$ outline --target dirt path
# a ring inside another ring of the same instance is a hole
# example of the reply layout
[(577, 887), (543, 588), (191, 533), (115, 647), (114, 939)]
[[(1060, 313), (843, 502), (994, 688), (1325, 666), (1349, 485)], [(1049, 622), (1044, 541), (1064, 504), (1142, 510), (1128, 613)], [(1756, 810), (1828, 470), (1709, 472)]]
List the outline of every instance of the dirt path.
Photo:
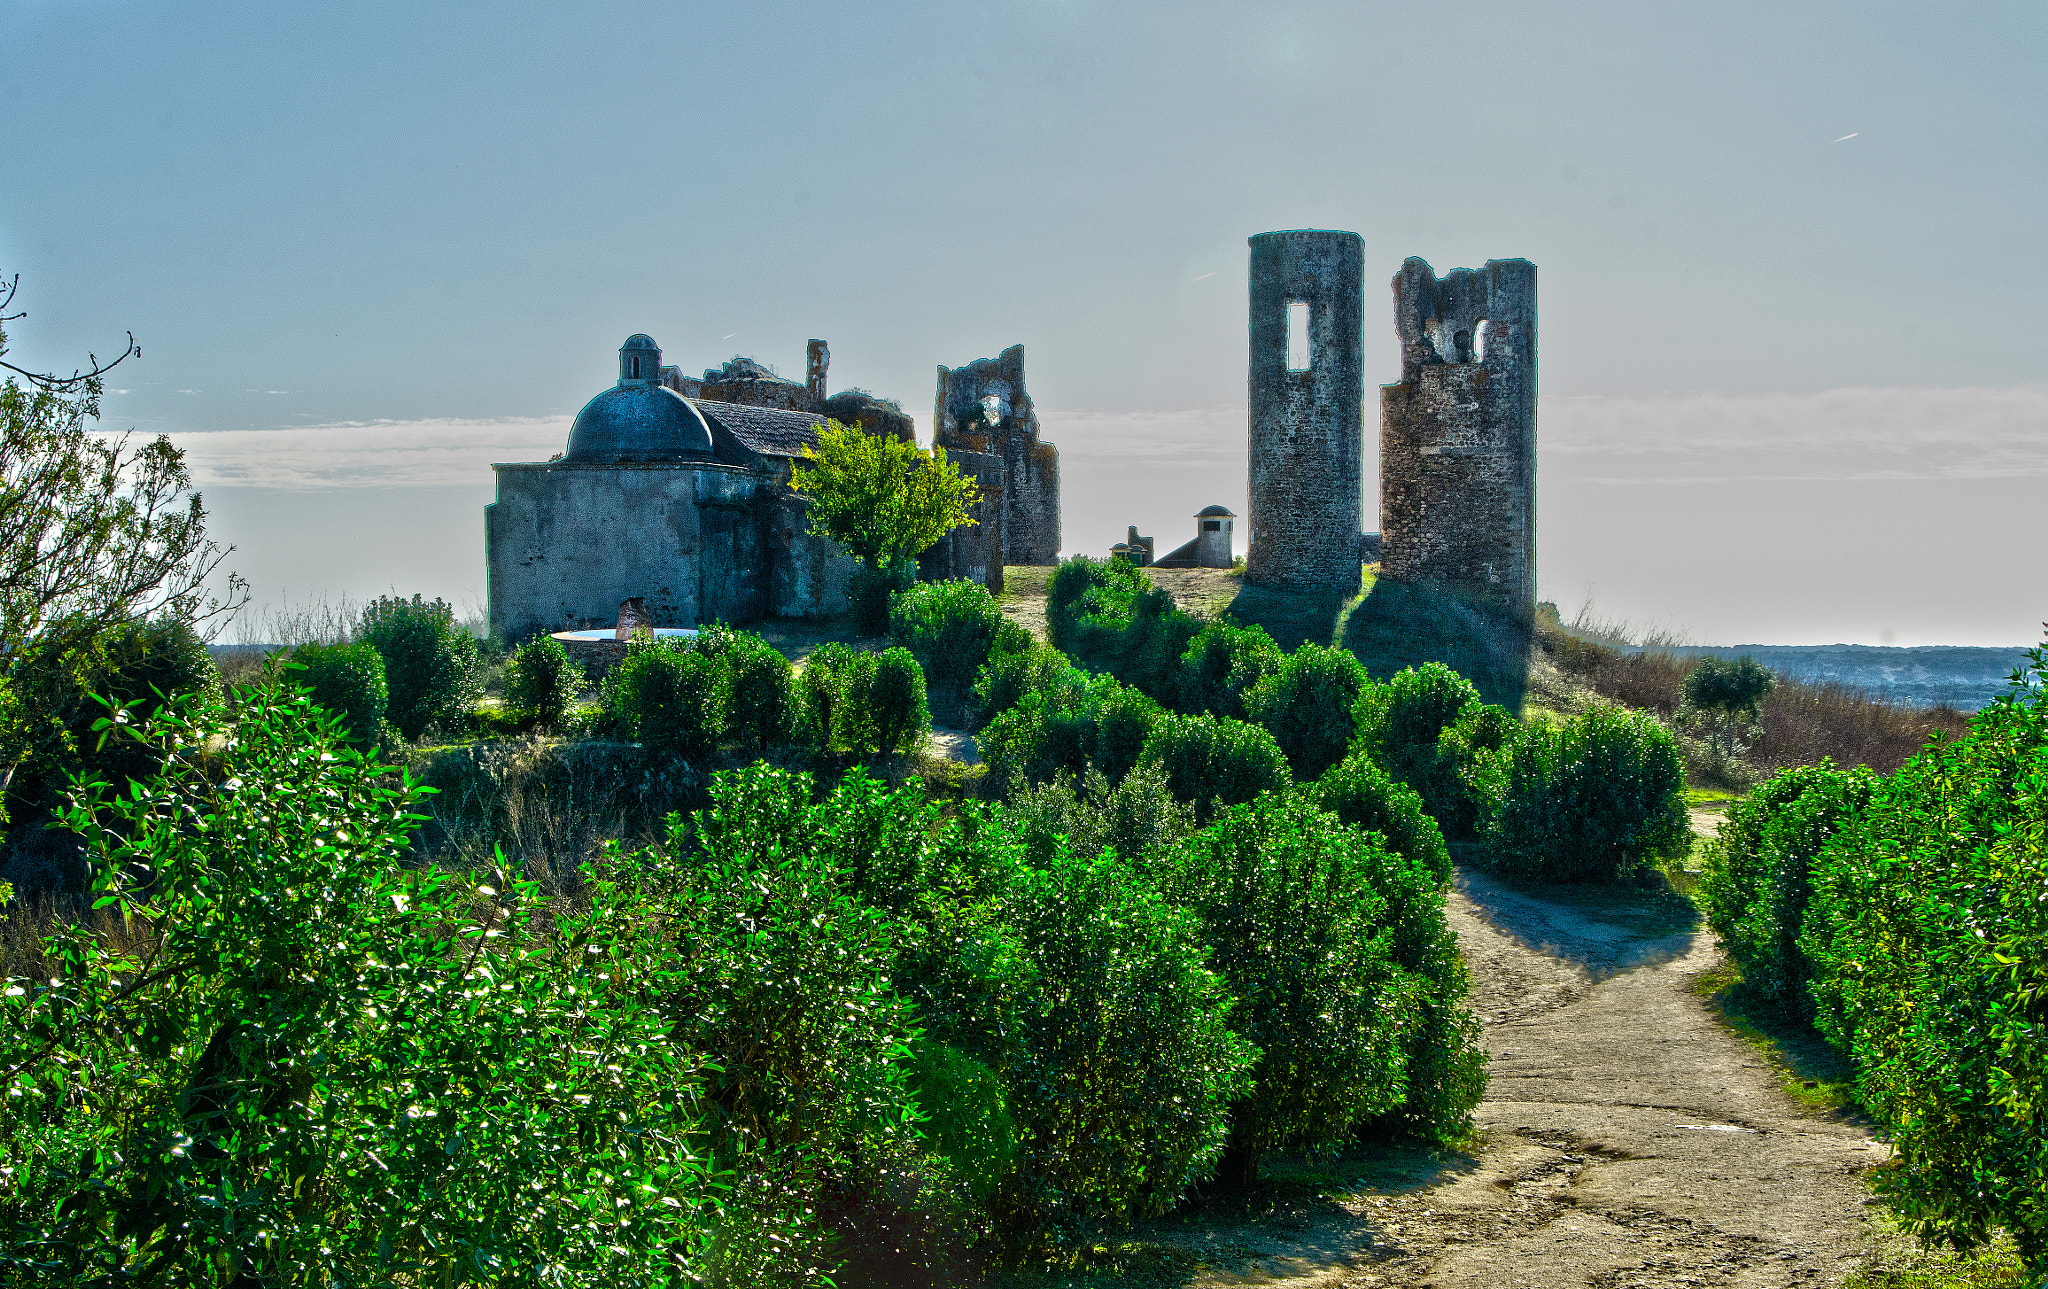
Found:
[(1451, 918), (1470, 966), (1491, 1063), (1490, 1095), (1476, 1114), (1484, 1145), (1409, 1185), (1379, 1183), (1281, 1207), (1264, 1220), (1182, 1243), (1196, 1265), (1191, 1285), (1388, 1286), (1808, 1286), (1836, 1284), (1853, 1267), (1862, 1245), (1865, 1190), (1859, 1174), (1884, 1156), (1857, 1126), (1802, 1107), (1782, 1090), (1775, 1070), (1710, 1016), (1692, 982), (1720, 959), (1712, 934), (1678, 926), (1671, 908), (1594, 894), (1539, 899), (1465, 870), (1451, 899)]

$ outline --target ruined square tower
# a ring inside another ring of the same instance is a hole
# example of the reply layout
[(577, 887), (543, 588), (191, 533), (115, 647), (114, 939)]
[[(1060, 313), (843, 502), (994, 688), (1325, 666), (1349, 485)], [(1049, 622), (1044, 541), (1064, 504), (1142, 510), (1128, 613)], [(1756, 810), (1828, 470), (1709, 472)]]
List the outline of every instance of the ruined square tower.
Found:
[(1362, 526), (1362, 297), (1363, 245), (1358, 233), (1330, 230), (1288, 230), (1250, 237), (1248, 416), (1249, 547), (1245, 572), (1247, 581), (1274, 585), (1355, 591), (1360, 583), (1360, 534)]
[(1392, 578), (1428, 582), (1502, 605), (1526, 619), (1535, 606), (1536, 267), (1523, 259), (1489, 260), (1483, 270), (1456, 269), (1439, 281), (1428, 262), (1410, 257), (1391, 283), (1403, 366), (1401, 381), (1381, 388), (1381, 573)]
[(976, 360), (957, 368), (937, 367), (933, 439), (964, 472), (977, 478), (986, 502), (976, 517), (983, 531), (973, 540), (989, 543), (999, 579), (1001, 565), (1048, 565), (1058, 562), (1061, 541), (1058, 451), (1042, 439), (1039, 420), (1024, 381), (1024, 346), (1015, 344), (993, 359)]

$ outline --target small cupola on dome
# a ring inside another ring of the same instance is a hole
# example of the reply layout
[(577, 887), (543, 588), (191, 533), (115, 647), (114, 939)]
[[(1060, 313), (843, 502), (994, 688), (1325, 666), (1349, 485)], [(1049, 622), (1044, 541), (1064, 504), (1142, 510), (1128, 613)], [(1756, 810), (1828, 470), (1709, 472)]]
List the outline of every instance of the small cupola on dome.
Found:
[(652, 384), (660, 381), (661, 351), (657, 343), (647, 334), (636, 333), (628, 338), (620, 348), (620, 384)]
[(713, 453), (711, 430), (703, 417), (687, 399), (661, 381), (661, 348), (646, 334), (634, 334), (620, 348), (619, 382), (591, 399), (574, 419), (563, 460), (576, 464), (661, 461), (708, 457)]

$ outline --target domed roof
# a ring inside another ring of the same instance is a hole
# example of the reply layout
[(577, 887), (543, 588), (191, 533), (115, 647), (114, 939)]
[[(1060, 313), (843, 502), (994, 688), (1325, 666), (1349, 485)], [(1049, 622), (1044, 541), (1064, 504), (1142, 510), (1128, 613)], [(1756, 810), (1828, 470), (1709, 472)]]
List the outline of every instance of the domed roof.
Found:
[(704, 420), (688, 400), (665, 386), (654, 384), (622, 384), (598, 394), (583, 407), (573, 422), (563, 460), (592, 462), (653, 461), (709, 456), (713, 450), (710, 432)]
[(658, 350), (659, 346), (651, 337), (643, 333), (636, 333), (628, 338), (621, 347), (622, 349), (641, 350)]
[(1225, 517), (1235, 517), (1234, 513), (1224, 506), (1220, 505), (1210, 505), (1197, 513), (1196, 518)]

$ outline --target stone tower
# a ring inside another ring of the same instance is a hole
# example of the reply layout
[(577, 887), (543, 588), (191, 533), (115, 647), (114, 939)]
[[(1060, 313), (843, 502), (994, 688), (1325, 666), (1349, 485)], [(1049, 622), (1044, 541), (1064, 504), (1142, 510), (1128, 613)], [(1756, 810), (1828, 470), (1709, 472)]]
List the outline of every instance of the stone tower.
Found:
[(1255, 583), (1355, 591), (1360, 583), (1360, 534), (1362, 527), (1362, 241), (1355, 232), (1292, 229), (1250, 237), (1248, 418), (1250, 543), (1244, 576)]
[(1439, 280), (1427, 262), (1410, 257), (1391, 283), (1402, 356), (1402, 380), (1381, 389), (1381, 571), (1392, 578), (1431, 582), (1531, 616), (1535, 605), (1536, 266), (1522, 259), (1488, 261), (1483, 270), (1456, 269)]
[(985, 500), (976, 540), (996, 542), (991, 553), (999, 572), (1000, 565), (1048, 565), (1058, 562), (1061, 541), (1058, 454), (1053, 445), (1040, 439), (1040, 424), (1024, 380), (1024, 347), (1015, 344), (993, 359), (977, 360), (957, 368), (937, 367), (933, 439), (964, 472), (976, 476)]

